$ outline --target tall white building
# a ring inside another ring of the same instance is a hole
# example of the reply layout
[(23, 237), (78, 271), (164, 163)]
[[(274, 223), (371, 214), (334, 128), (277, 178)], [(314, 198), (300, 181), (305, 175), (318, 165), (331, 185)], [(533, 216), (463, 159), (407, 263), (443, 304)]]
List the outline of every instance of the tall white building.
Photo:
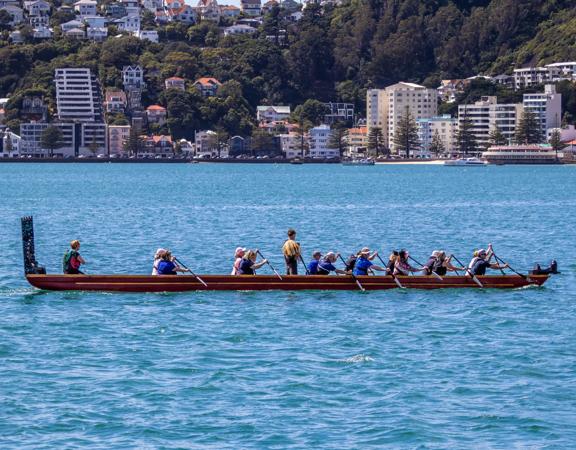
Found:
[(89, 122), (103, 122), (102, 107), (102, 95), (98, 81), (89, 68), (62, 68), (55, 71), (56, 96), (58, 113), (58, 118), (62, 121)]
[(471, 131), (475, 136), (479, 149), (486, 148), (490, 145), (490, 133), (498, 128), (509, 142), (514, 141), (516, 126), (522, 114), (523, 109), (521, 104), (498, 104), (496, 96), (487, 96), (472, 104), (463, 105), (459, 105), (458, 110), (459, 127), (464, 120), (468, 119), (471, 123)]
[(431, 145), (434, 137), (437, 133), (443, 145), (445, 153), (452, 153), (457, 147), (456, 140), (457, 142), (458, 118), (453, 118), (449, 115), (443, 115), (434, 117), (419, 119), (417, 120), (418, 128), (418, 133), (421, 144), (421, 152), (424, 154), (429, 154)]
[(542, 139), (542, 143), (546, 141), (547, 130), (551, 128), (560, 128), (562, 118), (561, 99), (561, 94), (557, 93), (554, 85), (546, 85), (543, 93), (523, 94), (523, 105), (525, 110), (530, 111), (535, 115), (538, 122)]
[(367, 93), (367, 121), (368, 129), (375, 127), (381, 127), (384, 137), (384, 143), (395, 153), (395, 147), (393, 141), (396, 131), (396, 127), (400, 119), (405, 115), (408, 109), (414, 120), (433, 117), (437, 115), (437, 106), (438, 102), (436, 89), (429, 89), (423, 86), (412, 83), (401, 82), (396, 84), (389, 86), (383, 90), (369, 90)]
[(331, 128), (327, 125), (321, 125), (312, 128), (309, 130), (308, 135), (309, 151), (308, 156), (315, 158), (334, 158), (339, 156), (339, 148), (328, 148), (331, 132)]

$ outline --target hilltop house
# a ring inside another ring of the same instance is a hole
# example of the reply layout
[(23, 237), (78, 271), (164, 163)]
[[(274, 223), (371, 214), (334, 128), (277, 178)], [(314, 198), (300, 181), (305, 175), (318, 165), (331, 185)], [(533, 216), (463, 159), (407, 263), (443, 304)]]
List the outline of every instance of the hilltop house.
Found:
[(185, 81), (183, 78), (177, 77), (170, 77), (165, 80), (165, 88), (168, 89), (175, 89), (183, 91), (185, 91)]
[(204, 97), (215, 96), (219, 87), (222, 85), (217, 79), (210, 77), (204, 77), (200, 78), (194, 82), (193, 86), (197, 88)]
[(285, 120), (289, 118), (291, 111), (289, 106), (257, 106), (257, 121), (260, 123), (277, 122)]

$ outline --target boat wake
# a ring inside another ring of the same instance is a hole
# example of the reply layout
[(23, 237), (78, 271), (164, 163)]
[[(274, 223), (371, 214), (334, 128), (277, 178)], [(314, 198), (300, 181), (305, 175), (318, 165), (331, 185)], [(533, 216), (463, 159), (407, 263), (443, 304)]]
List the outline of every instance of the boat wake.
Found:
[(348, 358), (336, 360), (339, 362), (349, 364), (353, 364), (371, 362), (375, 360), (371, 357), (367, 355), (362, 354), (358, 354)]

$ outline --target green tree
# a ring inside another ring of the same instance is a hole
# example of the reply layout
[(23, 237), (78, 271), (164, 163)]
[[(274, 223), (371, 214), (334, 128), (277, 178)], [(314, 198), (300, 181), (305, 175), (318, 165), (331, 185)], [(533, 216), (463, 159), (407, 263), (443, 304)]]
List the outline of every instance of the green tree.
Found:
[(269, 133), (265, 130), (258, 128), (253, 131), (251, 142), (251, 146), (252, 156), (260, 155), (265, 154), (271, 155), (275, 148), (274, 141), (274, 137)]
[(132, 126), (129, 133), (128, 139), (124, 142), (123, 149), (124, 147), (124, 152), (131, 156), (137, 156), (141, 148), (142, 144), (141, 139), (136, 128), (137, 127)]
[(348, 131), (344, 124), (336, 123), (332, 129), (327, 143), (327, 147), (331, 149), (337, 149), (339, 153), (339, 157), (342, 158), (347, 144), (347, 139)]
[(292, 119), (297, 122), (300, 122), (302, 120), (308, 121), (314, 125), (319, 125), (324, 122), (324, 117), (329, 111), (328, 107), (324, 103), (314, 99), (308, 99), (302, 105), (298, 105), (295, 109), (292, 115)]
[(49, 150), (50, 157), (53, 157), (54, 151), (62, 147), (64, 142), (62, 142), (63, 136), (62, 131), (58, 127), (52, 126), (48, 126), (41, 134), (40, 144), (43, 149)]
[(445, 147), (443, 143), (439, 133), (438, 130), (435, 130), (429, 150), (433, 154), (438, 158), (440, 154), (444, 153), (445, 149)]
[(457, 148), (460, 154), (468, 155), (470, 153), (476, 153), (478, 146), (475, 136), (472, 131), (472, 123), (468, 115), (466, 109), (463, 115), (460, 119), (459, 124), (457, 135)]
[(9, 30), (11, 27), (12, 18), (11, 14), (7, 11), (2, 9), (1, 11), (0, 9), (0, 31)]
[(413, 117), (408, 106), (406, 106), (404, 114), (399, 119), (395, 130), (393, 142), (398, 153), (403, 152), (407, 158), (410, 158), (410, 152), (417, 149), (420, 147), (420, 143), (418, 135), (418, 130), (416, 122)]
[(5, 142), (4, 149), (4, 154), (5, 152), (8, 156), (13, 150), (13, 146), (11, 137), (9, 132), (6, 132), (4, 142)]
[(556, 155), (557, 160), (558, 158), (558, 152), (562, 151), (566, 146), (566, 145), (561, 139), (561, 134), (560, 130), (556, 129), (554, 129), (551, 134), (549, 141), (548, 141), (552, 148), (555, 151)]
[(540, 127), (538, 123), (537, 119), (534, 113), (528, 110), (524, 110), (520, 120), (516, 128), (516, 132), (515, 137), (516, 143), (521, 144), (536, 144), (541, 142), (541, 134)]
[(496, 126), (490, 133), (489, 138), (490, 144), (493, 145), (497, 146), (504, 145), (508, 144), (508, 140), (506, 138), (503, 134), (498, 126)]
[(367, 146), (368, 150), (371, 154), (375, 154), (376, 158), (378, 158), (381, 152), (385, 149), (384, 144), (384, 137), (381, 128), (377, 127), (371, 127), (368, 135), (368, 139)]

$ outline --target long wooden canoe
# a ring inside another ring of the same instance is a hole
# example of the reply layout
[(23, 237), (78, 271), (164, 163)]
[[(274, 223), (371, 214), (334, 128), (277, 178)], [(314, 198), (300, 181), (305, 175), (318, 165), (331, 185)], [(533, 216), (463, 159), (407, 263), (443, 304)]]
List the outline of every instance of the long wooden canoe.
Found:
[[(154, 292), (174, 292), (216, 290), (232, 291), (237, 290), (255, 291), (268, 290), (361, 290), (351, 276), (316, 276), (304, 275), (282, 276), (282, 280), (273, 275), (236, 276), (226, 275), (199, 275), (208, 286), (204, 286), (196, 277), (189, 275), (163, 276), (137, 275), (77, 275), (29, 274), (25, 277), (31, 285), (44, 290), (67, 291)], [(469, 276), (445, 276), (442, 281), (432, 276), (399, 276), (398, 279), (403, 287), (413, 289), (480, 288)], [(517, 275), (488, 275), (477, 277), (484, 288), (518, 288), (532, 285), (541, 286), (548, 279), (550, 275), (531, 275), (524, 277)], [(391, 276), (359, 276), (357, 278), (365, 290), (379, 290), (399, 288)]]

